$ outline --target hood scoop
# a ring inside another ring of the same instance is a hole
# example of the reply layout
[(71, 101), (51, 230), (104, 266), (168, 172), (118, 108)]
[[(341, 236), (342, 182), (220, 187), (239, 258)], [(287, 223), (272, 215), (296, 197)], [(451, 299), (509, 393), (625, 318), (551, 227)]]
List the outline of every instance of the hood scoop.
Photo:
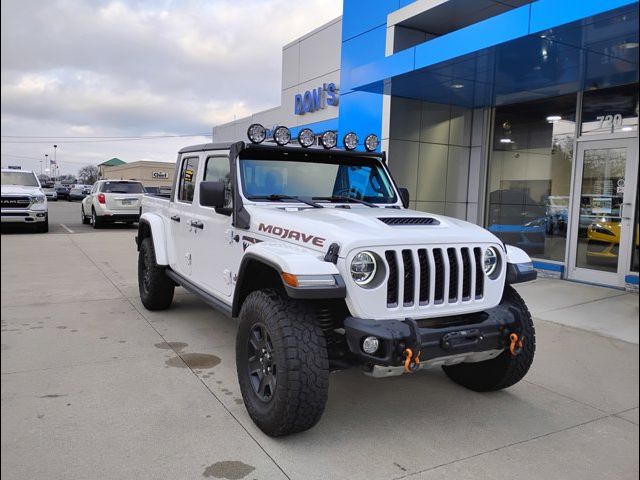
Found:
[(393, 226), (405, 226), (428, 225), (438, 225), (441, 223), (439, 221), (433, 218), (429, 217), (378, 217), (379, 220), (388, 225)]

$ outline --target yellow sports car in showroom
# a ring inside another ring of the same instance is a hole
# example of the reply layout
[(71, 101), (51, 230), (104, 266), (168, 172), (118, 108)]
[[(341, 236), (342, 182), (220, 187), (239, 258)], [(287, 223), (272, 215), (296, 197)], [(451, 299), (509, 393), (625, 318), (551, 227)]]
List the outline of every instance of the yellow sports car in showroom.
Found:
[[(621, 221), (608, 221), (604, 220), (592, 223), (587, 230), (587, 261), (595, 263), (598, 262), (617, 262), (618, 257), (621, 231)], [(636, 231), (634, 237), (635, 248), (638, 248), (639, 242), (639, 237), (638, 226), (636, 223)]]

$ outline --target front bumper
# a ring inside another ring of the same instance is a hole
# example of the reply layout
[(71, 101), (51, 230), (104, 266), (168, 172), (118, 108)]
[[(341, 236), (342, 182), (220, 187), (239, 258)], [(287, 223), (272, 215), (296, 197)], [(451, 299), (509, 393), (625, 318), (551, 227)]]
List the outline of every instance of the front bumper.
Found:
[[(350, 352), (363, 363), (376, 366), (395, 367), (402, 366), (405, 359), (405, 349), (410, 348), (414, 351), (419, 351), (422, 361), (432, 361), (439, 358), (452, 358), (463, 359), (479, 352), (499, 352), (509, 347), (509, 337), (512, 332), (522, 337), (522, 327), (520, 322), (508, 308), (501, 305), (483, 312), (455, 316), (421, 320), (376, 320), (347, 317), (344, 322), (345, 335)], [(379, 344), (377, 351), (372, 354), (365, 353), (362, 348), (364, 339), (370, 336), (377, 337)]]
[(1, 223), (37, 223), (47, 221), (47, 211), (38, 211), (22, 209), (2, 209), (1, 214)]

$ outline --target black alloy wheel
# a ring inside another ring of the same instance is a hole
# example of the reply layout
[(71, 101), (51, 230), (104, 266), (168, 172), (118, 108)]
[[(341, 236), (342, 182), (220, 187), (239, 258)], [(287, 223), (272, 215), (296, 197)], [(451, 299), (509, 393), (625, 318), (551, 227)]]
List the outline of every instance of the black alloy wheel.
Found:
[(250, 382), (254, 392), (259, 399), (264, 402), (271, 401), (275, 392), (277, 384), (277, 365), (275, 361), (273, 344), (266, 328), (263, 324), (257, 323), (251, 330), (248, 339), (248, 366)]

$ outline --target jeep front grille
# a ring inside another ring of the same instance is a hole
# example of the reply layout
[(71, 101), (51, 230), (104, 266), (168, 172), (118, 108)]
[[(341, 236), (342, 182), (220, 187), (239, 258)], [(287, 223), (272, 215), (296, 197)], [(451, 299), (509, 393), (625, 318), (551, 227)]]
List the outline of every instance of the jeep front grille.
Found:
[(31, 203), (31, 198), (28, 196), (2, 196), (0, 201), (0, 205), (2, 209), (11, 208), (17, 209), (28, 208)]
[(482, 251), (480, 247), (453, 247), (443, 248), (436, 247), (432, 248), (408, 248), (384, 251), (388, 270), (387, 293), (387, 308), (397, 308), (401, 300), (403, 307), (409, 307), (470, 302), (482, 299), (484, 292), (484, 275), (482, 265)]

